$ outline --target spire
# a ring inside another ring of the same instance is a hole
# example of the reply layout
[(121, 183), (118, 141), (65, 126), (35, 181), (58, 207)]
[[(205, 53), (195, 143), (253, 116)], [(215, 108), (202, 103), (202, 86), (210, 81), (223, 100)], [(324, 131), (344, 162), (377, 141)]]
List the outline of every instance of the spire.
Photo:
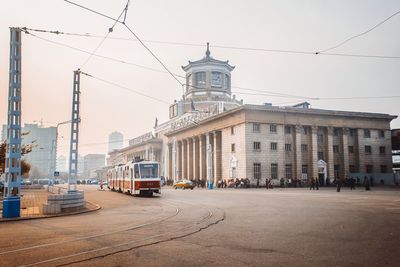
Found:
[(209, 58), (210, 56), (209, 43), (208, 41), (207, 44), (206, 57)]

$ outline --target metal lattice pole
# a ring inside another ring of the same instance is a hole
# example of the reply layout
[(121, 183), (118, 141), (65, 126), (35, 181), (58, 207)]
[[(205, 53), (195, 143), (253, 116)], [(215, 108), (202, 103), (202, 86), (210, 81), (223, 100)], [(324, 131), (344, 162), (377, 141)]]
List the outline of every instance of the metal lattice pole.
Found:
[(78, 170), (78, 148), (79, 126), (80, 119), (79, 115), (80, 81), (80, 70), (74, 71), (73, 91), (72, 108), (71, 130), (70, 147), (69, 168), (68, 189), (69, 192), (76, 192), (76, 182)]
[(21, 29), (17, 28), (10, 28), (10, 42), (9, 75), (8, 113), (7, 136), (6, 158), (5, 171), (5, 184), (4, 193), (5, 197), (3, 203), (3, 218), (20, 217), (20, 188), (21, 166)]

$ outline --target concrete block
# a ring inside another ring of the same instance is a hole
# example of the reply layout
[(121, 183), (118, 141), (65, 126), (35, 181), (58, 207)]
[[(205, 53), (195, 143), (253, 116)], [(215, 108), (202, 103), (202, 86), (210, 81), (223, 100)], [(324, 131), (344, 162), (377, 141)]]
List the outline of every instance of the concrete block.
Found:
[(44, 204), (43, 205), (43, 213), (46, 214), (56, 214), (61, 213), (61, 205), (59, 204), (52, 204), (46, 203)]

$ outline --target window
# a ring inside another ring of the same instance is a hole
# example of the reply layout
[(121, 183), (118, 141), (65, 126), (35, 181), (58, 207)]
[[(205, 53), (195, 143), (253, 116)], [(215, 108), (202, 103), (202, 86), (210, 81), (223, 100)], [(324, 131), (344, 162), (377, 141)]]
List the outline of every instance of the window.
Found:
[(349, 130), (350, 136), (354, 136), (356, 131), (355, 129), (351, 128)]
[(275, 142), (271, 142), (270, 146), (271, 150), (277, 150), (277, 143)]
[(277, 179), (278, 177), (278, 164), (274, 163), (272, 163), (271, 166), (271, 179)]
[(285, 134), (291, 134), (291, 126), (285, 126)]
[(235, 143), (231, 144), (231, 152), (235, 152), (235, 144), (233, 144)]
[(380, 166), (381, 172), (382, 173), (386, 173), (387, 171), (387, 166), (386, 165), (382, 165)]
[(339, 179), (340, 177), (340, 165), (334, 165), (334, 177), (335, 179)]
[(303, 152), (307, 152), (308, 151), (308, 147), (307, 144), (301, 144), (301, 151)]
[(380, 154), (385, 154), (386, 150), (385, 151), (385, 146), (380, 146), (379, 148)]
[(365, 153), (368, 154), (372, 154), (371, 146), (367, 145), (366, 147), (365, 145)]
[(254, 142), (253, 145), (253, 149), (256, 151), (260, 151), (261, 149), (261, 147), (260, 142)]
[(195, 74), (195, 82), (196, 86), (201, 87), (205, 87), (206, 83), (206, 73), (204, 72), (198, 72), (196, 73)]
[(318, 134), (317, 137), (317, 143), (319, 144), (323, 144), (323, 134)]
[(349, 153), (354, 153), (354, 146), (348, 146), (348, 149)]
[(211, 85), (214, 87), (222, 87), (222, 73), (213, 71), (211, 74)]
[(373, 165), (366, 165), (366, 172), (368, 173), (372, 173), (373, 171)]
[(277, 125), (275, 124), (271, 124), (270, 127), (270, 132), (273, 133), (277, 133)]
[(333, 145), (333, 152), (335, 153), (339, 153), (339, 146), (337, 145)]
[(258, 123), (253, 123), (253, 132), (260, 132), (260, 124)]
[(253, 171), (254, 179), (261, 179), (261, 163), (253, 163)]
[(225, 87), (226, 89), (230, 89), (231, 85), (230, 84), (230, 76), (227, 74), (225, 74)]
[(356, 171), (355, 165), (349, 165), (349, 172), (351, 173), (355, 173)]
[(285, 151), (290, 152), (292, 149), (291, 144), (285, 144)]
[(234, 135), (235, 133), (235, 129), (233, 125), (231, 128), (231, 135)]
[(385, 137), (385, 133), (384, 130), (380, 130), (379, 132), (379, 136), (380, 138), (384, 138)]
[(339, 129), (338, 128), (334, 128), (333, 132), (334, 134), (334, 136), (338, 136), (339, 134)]
[(324, 155), (323, 152), (318, 152), (318, 160), (320, 160), (324, 158), (323, 155)]
[(306, 126), (302, 126), (301, 129), (302, 134), (307, 135), (309, 131), (309, 128)]
[(371, 136), (370, 130), (366, 129), (364, 131), (364, 137), (366, 138), (370, 138)]
[(285, 167), (285, 178), (290, 179), (292, 179), (292, 165), (290, 164), (286, 164)]
[(308, 165), (302, 165), (302, 174), (308, 174)]

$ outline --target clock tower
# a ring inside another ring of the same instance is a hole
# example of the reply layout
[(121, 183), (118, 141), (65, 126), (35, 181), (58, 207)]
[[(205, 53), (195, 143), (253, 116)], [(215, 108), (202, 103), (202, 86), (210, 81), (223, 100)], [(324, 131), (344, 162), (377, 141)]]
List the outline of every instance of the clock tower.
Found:
[(207, 43), (207, 49), (205, 55), (202, 59), (195, 61), (189, 61), (188, 65), (181, 67), (186, 73), (186, 79), (185, 98), (195, 101), (203, 100), (220, 101), (227, 101), (231, 100), (231, 72), (235, 67), (231, 65), (226, 61), (217, 60), (210, 56), (211, 52), (210, 53), (209, 43)]

